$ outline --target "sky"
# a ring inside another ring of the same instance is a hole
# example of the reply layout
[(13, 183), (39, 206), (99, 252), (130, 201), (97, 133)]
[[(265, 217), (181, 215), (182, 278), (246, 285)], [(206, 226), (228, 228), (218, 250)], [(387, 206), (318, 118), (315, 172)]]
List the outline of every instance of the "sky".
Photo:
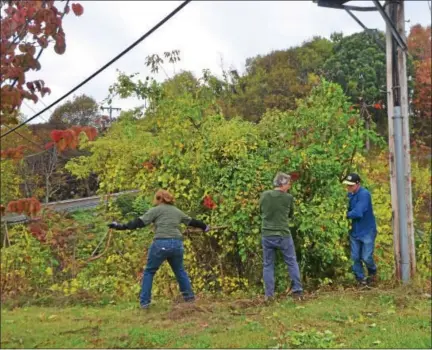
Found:
[[(274, 50), (280, 50), (299, 45), (317, 35), (328, 38), (332, 32), (342, 32), (346, 35), (362, 31), (361, 27), (344, 11), (319, 7), (310, 1), (193, 1), (149, 37), (66, 100), (72, 99), (74, 95), (88, 94), (101, 104), (107, 96), (109, 86), (115, 82), (118, 70), (130, 74), (139, 72), (143, 78), (151, 73), (145, 65), (145, 57), (156, 53), (163, 57), (164, 51), (180, 50), (181, 61), (174, 66), (167, 63), (165, 68), (169, 77), (182, 70), (189, 70), (199, 77), (203, 69), (209, 69), (218, 76), (223, 68), (233, 68), (243, 73), (246, 59), (258, 55), (264, 55)], [(52, 46), (45, 50), (40, 59), (42, 67), (41, 71), (29, 73), (27, 80), (43, 79), (52, 92), (35, 105), (31, 100), (23, 104), (21, 111), (28, 118), (63, 95), (130, 45), (182, 2), (180, 1), (78, 1), (84, 6), (84, 15), (77, 17), (71, 13), (64, 18), (63, 26), (66, 34), (66, 52), (62, 55), (55, 54)], [(411, 1), (405, 1), (406, 30), (416, 23), (427, 25), (432, 21), (427, 1)], [(357, 17), (369, 28), (385, 30), (384, 21), (377, 12), (356, 12)], [(126, 110), (140, 105), (139, 101), (132, 99), (123, 100), (115, 99), (112, 105)], [(38, 123), (48, 121), (54, 107), (31, 122)], [(347, 4), (359, 6), (373, 6), (372, 1), (351, 1)], [(163, 75), (158, 75), (157, 80), (165, 79)], [(119, 113), (113, 112), (114, 117)]]

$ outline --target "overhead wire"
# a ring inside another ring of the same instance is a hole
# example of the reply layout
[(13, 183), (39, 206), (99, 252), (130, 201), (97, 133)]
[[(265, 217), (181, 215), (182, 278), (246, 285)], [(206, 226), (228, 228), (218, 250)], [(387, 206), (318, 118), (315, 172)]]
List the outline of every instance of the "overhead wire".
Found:
[[(23, 104), (34, 113), (38, 113), (34, 110), (34, 108), (30, 106), (27, 102), (23, 100)], [(48, 121), (45, 117), (41, 115), (40, 117), (46, 122), (48, 123)]]
[(16, 130), (12, 130), (12, 128), (5, 124), (1, 125), (4, 126), (10, 130), (11, 132), (15, 132), (17, 134), (22, 138), (33, 144), (39, 148), (40, 149), (44, 151), (46, 151), (46, 149), (44, 147), (30, 139), (23, 135), (17, 131)]
[(45, 108), (28, 119), (6, 132), (2, 135), (0, 135), (0, 139), (4, 137), (18, 129), (48, 110), (60, 102), (94, 78), (111, 65), (127, 53), (144, 40), (148, 37), (180, 11), (188, 4), (192, 1), (190, 0), (186, 0), (166, 16), (153, 27), (149, 31), (143, 35), (119, 54), (112, 59), (68, 92), (62, 96)]

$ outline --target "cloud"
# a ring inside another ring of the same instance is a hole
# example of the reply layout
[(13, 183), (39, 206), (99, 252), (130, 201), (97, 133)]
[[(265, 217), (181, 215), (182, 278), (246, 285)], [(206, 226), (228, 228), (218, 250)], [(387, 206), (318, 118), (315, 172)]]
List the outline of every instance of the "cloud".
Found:
[[(116, 79), (116, 69), (129, 73), (140, 72), (144, 76), (150, 73), (144, 62), (147, 55), (177, 49), (181, 51), (181, 60), (176, 66), (176, 71), (191, 69), (197, 76), (206, 68), (220, 74), (222, 57), (226, 69), (232, 66), (243, 72), (246, 58), (298, 45), (314, 36), (320, 35), (328, 38), (333, 31), (342, 32), (347, 35), (361, 31), (361, 27), (344, 11), (318, 7), (313, 1), (192, 1), (179, 13), (147, 39), (136, 47), (113, 65), (75, 93), (77, 95), (84, 93), (94, 97), (99, 103), (108, 95), (108, 88)], [(84, 13), (80, 18), (70, 14), (64, 20), (67, 45), (66, 53), (60, 56), (55, 54), (51, 47), (44, 52), (41, 59), (42, 67), (41, 71), (32, 73), (29, 78), (43, 79), (53, 92), (42, 100), (48, 105), (61, 96), (115, 56), (147, 31), (182, 2), (177, 1), (83, 1)], [(430, 13), (425, 1), (405, 1), (407, 24), (407, 29), (415, 23), (430, 24)], [(379, 13), (355, 13), (367, 27), (385, 30), (385, 24)], [(113, 106), (127, 109), (139, 104), (135, 99), (113, 101)], [(42, 110), (45, 106), (40, 102), (34, 105), (31, 101), (27, 103), (36, 111)], [(28, 118), (35, 113), (23, 105), (22, 111)], [(371, 6), (371, 1), (356, 1), (357, 6)], [(167, 69), (168, 74), (173, 75), (173, 68), (168, 64)], [(45, 112), (44, 117), (48, 119), (51, 112)], [(36, 118), (33, 122), (42, 122), (42, 118)], [(159, 79), (164, 78), (163, 74), (159, 74)]]

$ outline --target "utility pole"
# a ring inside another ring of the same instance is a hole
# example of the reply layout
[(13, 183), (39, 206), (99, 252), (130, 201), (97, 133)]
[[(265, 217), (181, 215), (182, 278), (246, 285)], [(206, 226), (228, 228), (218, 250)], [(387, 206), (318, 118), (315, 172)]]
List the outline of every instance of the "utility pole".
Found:
[[(411, 278), (415, 275), (416, 269), (415, 241), (414, 222), (413, 216), (412, 195), (411, 166), (410, 138), (409, 121), (409, 109), (408, 86), (407, 63), (407, 52), (398, 47), (397, 54), (397, 61), (400, 91), (402, 122), (402, 131), (404, 162), (404, 175), (405, 189), (406, 205), (405, 212), (406, 214), (407, 228), (410, 269), (410, 274)], [(402, 0), (396, 4), (396, 26), (399, 33), (406, 44), (407, 40), (405, 33), (405, 21), (404, 6), (405, 2)]]
[[(387, 77), (388, 97), (388, 115), (390, 162), (390, 173), (393, 221), (394, 248), (397, 277), (405, 283), (409, 282), (416, 270), (412, 202), (411, 173), (409, 130), (409, 117), (407, 75), (406, 62), (406, 47), (400, 44), (406, 43), (405, 32), (404, 1), (387, 1), (385, 14), (382, 13), (386, 22)], [(395, 34), (400, 36), (396, 41)]]
[(101, 110), (109, 110), (110, 112), (109, 111), (110, 115), (109, 113), (110, 122), (112, 122), (112, 111), (115, 110), (121, 111), (121, 108), (115, 108), (111, 106), (107, 107), (103, 107), (102, 105)]
[(346, 10), (366, 31), (367, 29), (351, 11), (378, 11), (386, 23), (386, 52), (387, 74), (387, 98), (389, 141), (389, 152), (392, 216), (396, 277), (406, 283), (413, 277), (416, 271), (416, 265), (412, 197), (410, 146), (409, 119), (409, 110), (407, 72), (407, 48), (405, 32), (404, 0), (386, 0), (386, 5), (382, 6), (379, 0), (372, 0), (374, 7), (361, 7), (347, 4), (350, 0), (313, 0), (318, 6)]
[[(395, 162), (395, 144), (393, 122), (394, 109), (393, 92), (393, 67), (394, 63), (393, 56), (393, 37), (388, 25), (386, 27), (386, 67), (387, 75), (386, 79), (387, 85), (387, 108), (388, 120), (389, 154), (390, 183), (392, 212), (392, 221), (393, 241), (395, 265), (395, 273), (397, 278), (400, 279), (401, 275), (400, 247), (399, 238), (399, 215), (398, 208), (396, 175)], [(390, 7), (387, 1), (386, 12), (390, 18)]]

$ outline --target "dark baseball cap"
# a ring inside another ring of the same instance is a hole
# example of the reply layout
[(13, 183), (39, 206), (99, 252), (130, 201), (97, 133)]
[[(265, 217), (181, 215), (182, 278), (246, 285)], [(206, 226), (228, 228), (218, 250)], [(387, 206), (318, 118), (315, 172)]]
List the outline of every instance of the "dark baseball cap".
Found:
[(348, 175), (343, 182), (343, 184), (349, 185), (353, 185), (357, 184), (361, 182), (361, 180), (358, 174), (354, 173), (352, 173)]

